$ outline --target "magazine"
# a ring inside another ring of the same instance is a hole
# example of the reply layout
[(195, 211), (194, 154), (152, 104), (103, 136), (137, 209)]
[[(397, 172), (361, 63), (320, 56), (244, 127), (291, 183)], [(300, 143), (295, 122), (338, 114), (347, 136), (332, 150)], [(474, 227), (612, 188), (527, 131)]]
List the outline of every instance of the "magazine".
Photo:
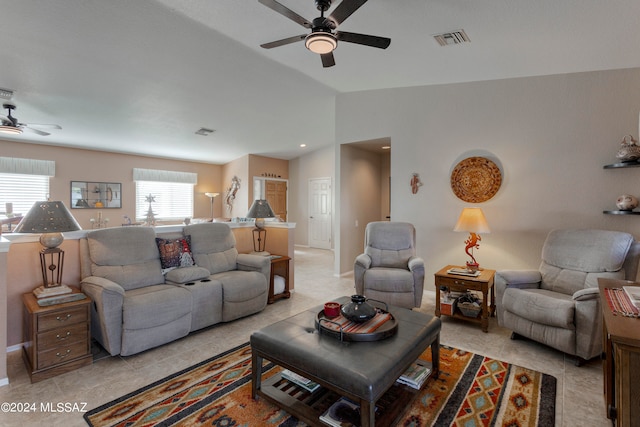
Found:
[(329, 425), (335, 427), (359, 427), (361, 423), (361, 418), (359, 404), (353, 402), (345, 397), (342, 397), (330, 406), (328, 410), (323, 413), (319, 418), (320, 420)]
[(431, 368), (416, 362), (411, 365), (396, 382), (407, 385), (415, 389), (420, 389), (424, 383), (431, 373)]
[(281, 372), (281, 376), (285, 379), (297, 385), (310, 392), (316, 391), (320, 386), (319, 384), (313, 381), (295, 373), (287, 369), (286, 369)]
[(640, 309), (640, 287), (636, 286), (623, 286), (623, 288), (625, 292), (629, 298), (632, 305), (633, 304), (636, 308)]

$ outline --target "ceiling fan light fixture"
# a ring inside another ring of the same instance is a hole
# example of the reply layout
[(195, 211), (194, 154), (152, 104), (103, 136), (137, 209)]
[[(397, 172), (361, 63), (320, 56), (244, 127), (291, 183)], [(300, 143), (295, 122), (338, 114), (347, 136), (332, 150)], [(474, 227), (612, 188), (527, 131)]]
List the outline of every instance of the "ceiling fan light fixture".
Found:
[(11, 126), (7, 126), (3, 125), (1, 126), (0, 127), (0, 132), (2, 133), (18, 135), (18, 134), (22, 134), (22, 129), (17, 127)]
[(337, 41), (336, 37), (332, 34), (327, 32), (316, 32), (308, 35), (305, 39), (305, 47), (309, 50), (317, 54), (326, 54), (331, 52), (336, 49), (337, 45)]

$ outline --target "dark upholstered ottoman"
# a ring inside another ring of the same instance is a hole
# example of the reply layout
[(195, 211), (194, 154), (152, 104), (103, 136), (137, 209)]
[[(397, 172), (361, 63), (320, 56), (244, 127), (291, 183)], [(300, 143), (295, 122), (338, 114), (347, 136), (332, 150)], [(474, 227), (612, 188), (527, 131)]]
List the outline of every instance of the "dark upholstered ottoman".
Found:
[[(318, 332), (315, 327), (315, 319), (323, 307), (319, 306), (273, 324), (253, 333), (250, 339), (252, 351), (252, 397), (262, 396), (308, 424), (313, 425), (322, 425), (318, 418), (319, 414), (308, 404), (272, 386), (280, 377), (278, 375), (262, 384), (262, 372), (263, 358), (315, 381), (333, 392), (360, 403), (362, 426), (373, 426), (376, 419), (376, 402), (394, 385), (397, 378), (431, 345), (432, 355), (432, 375), (437, 376), (439, 365), (439, 335), (442, 323), (436, 317), (389, 305), (389, 309), (398, 323), (397, 334), (383, 340), (367, 342), (342, 342), (337, 338)], [(349, 302), (350, 297), (342, 297), (336, 300), (342, 304)]]

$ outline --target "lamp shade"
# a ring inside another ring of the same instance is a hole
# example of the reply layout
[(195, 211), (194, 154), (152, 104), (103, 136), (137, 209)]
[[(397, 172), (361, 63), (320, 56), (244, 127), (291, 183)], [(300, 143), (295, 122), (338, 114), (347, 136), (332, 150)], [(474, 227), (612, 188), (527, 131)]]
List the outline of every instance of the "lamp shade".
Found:
[(247, 215), (248, 218), (271, 218), (275, 217), (275, 215), (267, 200), (263, 199), (258, 199), (253, 202)]
[(473, 207), (475, 208), (463, 208), (463, 209), (454, 228), (454, 231), (464, 231), (482, 234), (490, 233), (490, 229), (481, 208)]
[(57, 233), (81, 230), (81, 227), (66, 207), (62, 201), (39, 201), (34, 204), (17, 226), (15, 230), (16, 233)]

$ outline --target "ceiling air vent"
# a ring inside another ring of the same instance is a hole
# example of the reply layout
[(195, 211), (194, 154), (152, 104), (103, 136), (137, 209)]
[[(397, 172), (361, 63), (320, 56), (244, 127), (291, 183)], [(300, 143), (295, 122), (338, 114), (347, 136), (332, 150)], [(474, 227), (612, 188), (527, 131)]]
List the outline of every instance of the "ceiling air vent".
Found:
[(214, 130), (206, 128), (201, 128), (194, 133), (198, 135), (206, 136), (214, 132)]
[(435, 35), (432, 35), (438, 43), (442, 46), (446, 46), (459, 44), (467, 42), (471, 42), (464, 30), (457, 30), (449, 32)]

